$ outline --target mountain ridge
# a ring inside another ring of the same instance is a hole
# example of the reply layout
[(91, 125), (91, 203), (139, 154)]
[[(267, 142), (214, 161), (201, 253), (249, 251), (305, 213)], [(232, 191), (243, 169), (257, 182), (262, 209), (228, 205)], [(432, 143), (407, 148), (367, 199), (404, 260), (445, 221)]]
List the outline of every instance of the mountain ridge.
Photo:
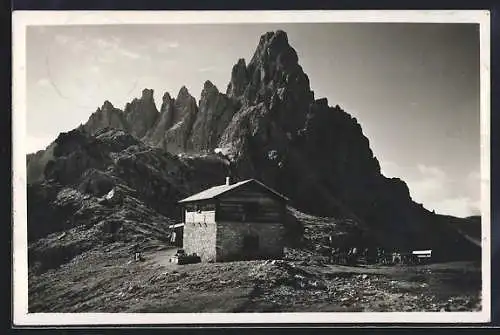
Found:
[[(300, 65), (297, 53), (289, 44), (287, 35), (283, 30), (263, 34), (253, 55), (248, 63), (241, 57), (233, 66), (225, 94), (208, 80), (204, 84), (199, 103), (183, 85), (174, 99), (165, 91), (158, 111), (151, 89), (144, 89), (140, 98), (134, 98), (122, 111), (107, 101), (90, 116), (88, 121), (76, 130), (60, 135), (50, 150), (37, 155), (44, 158), (34, 159), (31, 155), (28, 164), (28, 176), (37, 183), (49, 180), (66, 186), (81, 182), (86, 178), (103, 184), (102, 173), (86, 174), (91, 169), (102, 172), (107, 176), (123, 178), (121, 182), (136, 190), (146, 207), (158, 208), (158, 199), (163, 198), (169, 210), (161, 214), (175, 221), (178, 217), (175, 201), (182, 196), (223, 180), (228, 173), (234, 179), (256, 178), (292, 199), (290, 205), (307, 213), (323, 216), (354, 218), (368, 235), (367, 239), (394, 249), (417, 248), (437, 248), (447, 258), (477, 257), (478, 249), (448, 224), (444, 216), (435, 215), (412, 200), (406, 183), (400, 179), (385, 177), (358, 120), (336, 105), (332, 107), (326, 98), (315, 99), (307, 76)], [(184, 161), (182, 171), (191, 171), (194, 177), (188, 178), (165, 174), (160, 170)], [(213, 176), (207, 177), (202, 169), (213, 169)], [(128, 170), (125, 177), (120, 169)]]

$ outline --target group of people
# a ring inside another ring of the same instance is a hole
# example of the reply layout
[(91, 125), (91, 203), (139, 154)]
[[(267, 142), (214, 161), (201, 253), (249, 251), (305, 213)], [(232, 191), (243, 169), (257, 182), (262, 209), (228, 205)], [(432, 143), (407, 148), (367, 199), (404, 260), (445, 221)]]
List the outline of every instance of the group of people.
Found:
[(351, 265), (359, 263), (362, 258), (366, 264), (383, 264), (385, 265), (401, 263), (412, 263), (414, 260), (394, 252), (389, 252), (380, 247), (362, 248), (354, 246), (355, 247), (344, 247), (330, 248), (330, 263)]
[(359, 248), (355, 247), (352, 247), (348, 248), (332, 248), (331, 251), (330, 259), (330, 263), (341, 264), (353, 264), (357, 263), (361, 255), (360, 250)]

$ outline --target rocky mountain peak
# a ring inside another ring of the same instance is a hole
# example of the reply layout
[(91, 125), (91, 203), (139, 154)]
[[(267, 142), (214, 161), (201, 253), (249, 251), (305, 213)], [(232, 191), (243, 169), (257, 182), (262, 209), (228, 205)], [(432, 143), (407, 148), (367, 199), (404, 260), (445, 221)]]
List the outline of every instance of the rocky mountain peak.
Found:
[(214, 89), (218, 90), (217, 89), (215, 85), (209, 80), (206, 80), (204, 83), (203, 90), (207, 90)]
[(188, 98), (192, 97), (189, 91), (186, 86), (183, 85), (180, 89), (177, 96), (177, 100), (182, 99)]
[(292, 70), (298, 65), (298, 57), (296, 51), (289, 44), (287, 34), (283, 31), (279, 30), (275, 32), (269, 32), (261, 36), (260, 41), (254, 54), (248, 66), (257, 65), (263, 63), (271, 63), (283, 70)]
[(237, 106), (233, 102), (227, 95), (220, 93), (216, 86), (208, 80), (204, 84), (199, 103), (199, 111), (194, 122), (191, 130), (190, 137), (187, 143), (188, 149), (199, 152), (214, 150), (217, 146), (221, 136), (237, 110)]
[(114, 109), (114, 107), (112, 103), (108, 100), (105, 100), (101, 108), (101, 110), (110, 110)]
[(169, 103), (173, 100), (170, 94), (168, 93), (170, 92), (165, 92), (162, 98), (163, 103)]
[(154, 91), (153, 89), (149, 89), (145, 88), (142, 92), (141, 100), (150, 102), (154, 101)]
[[(208, 81), (205, 81), (201, 94), (201, 99), (206, 99), (207, 96), (215, 94), (218, 94), (219, 92), (217, 88), (211, 81), (207, 80)], [(200, 102), (201, 105), (201, 100)]]
[(231, 79), (226, 91), (226, 95), (234, 97), (240, 97), (244, 92), (249, 80), (248, 77), (247, 68), (245, 60), (246, 59), (240, 58), (237, 63), (233, 67), (231, 73)]
[(140, 99), (135, 98), (131, 103), (127, 103), (125, 107), (124, 113), (130, 129), (133, 135), (141, 139), (155, 123), (159, 114), (155, 104), (153, 95), (154, 93), (153, 89), (144, 89)]
[(244, 58), (240, 58), (234, 66), (233, 69), (246, 69), (246, 62)]
[(290, 46), (288, 42), (288, 38), (287, 33), (282, 30), (278, 30), (274, 32), (268, 32), (262, 35), (259, 42), (259, 47), (262, 46), (266, 47), (279, 48), (289, 48)]
[(273, 113), (272, 119), (282, 127), (284, 131), (294, 133), (300, 128), (304, 121), (310, 104), (314, 101), (314, 94), (310, 88), (309, 79), (298, 62), (297, 52), (289, 45), (287, 34), (283, 31), (279, 30), (274, 32), (268, 32), (262, 35), (252, 58), (246, 67), (244, 60), (240, 59), (233, 67), (231, 79), (227, 91), (229, 96), (237, 98), (245, 107), (255, 106), (262, 103), (265, 108)]
[(107, 128), (108, 127), (117, 129), (128, 130), (128, 124), (123, 113), (120, 109), (114, 107), (112, 103), (108, 100), (105, 100), (101, 108), (97, 108), (95, 112), (90, 116), (86, 124), (81, 127), (90, 134), (94, 134), (101, 129)]
[(194, 112), (197, 108), (196, 99), (193, 97), (185, 86), (182, 86), (179, 91), (174, 103), (175, 107), (175, 113), (173, 119), (174, 124), (181, 120), (186, 114)]

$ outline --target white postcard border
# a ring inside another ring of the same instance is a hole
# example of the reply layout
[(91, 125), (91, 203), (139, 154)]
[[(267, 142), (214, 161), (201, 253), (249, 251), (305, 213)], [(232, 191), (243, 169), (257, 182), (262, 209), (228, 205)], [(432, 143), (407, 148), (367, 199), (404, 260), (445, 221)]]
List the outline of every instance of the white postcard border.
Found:
[[(468, 323), (489, 322), (491, 317), (490, 220), (490, 12), (485, 10), (455, 10), (447, 11), (425, 10), (414, 11), (404, 10), (387, 11), (371, 10), (356, 10), (344, 11), (329, 11), (119, 11), (14, 11), (13, 16), (13, 80), (12, 84), (13, 160), (13, 274), (13, 324), (20, 326), (106, 325), (129, 324), (137, 325), (146, 324), (249, 324), (341, 323)], [(482, 229), (482, 312), (389, 312), (295, 313), (28, 313), (27, 213), (26, 200), (26, 160), (24, 147), (26, 135), (26, 26), (35, 25), (155, 24), (191, 24), (212, 23), (217, 24), (256, 23), (297, 23), (303, 22), (364, 22), (435, 23), (475, 23), (480, 25), (481, 111), (481, 179)]]

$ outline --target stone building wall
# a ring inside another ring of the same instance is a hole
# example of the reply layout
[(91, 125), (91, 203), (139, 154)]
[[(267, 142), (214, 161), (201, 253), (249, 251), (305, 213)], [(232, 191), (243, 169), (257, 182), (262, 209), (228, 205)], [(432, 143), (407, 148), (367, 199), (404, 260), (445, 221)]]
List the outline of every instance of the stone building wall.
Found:
[(201, 222), (186, 222), (184, 226), (183, 239), (183, 248), (187, 254), (197, 253), (203, 261), (216, 261), (216, 230), (217, 232), (216, 224), (212, 222), (205, 223)]
[(214, 223), (215, 221), (215, 210), (210, 210), (212, 211), (199, 211), (201, 212), (193, 211), (185, 211), (185, 222), (206, 223)]
[[(217, 223), (216, 236), (216, 261), (224, 261), (248, 259), (250, 258), (257, 259), (262, 259), (279, 258), (283, 257), (284, 247), (284, 226), (280, 223), (266, 223), (244, 222), (232, 222), (225, 221)], [(243, 247), (244, 235), (249, 235), (258, 236), (259, 243), (258, 250), (254, 250), (252, 255), (245, 254)]]

